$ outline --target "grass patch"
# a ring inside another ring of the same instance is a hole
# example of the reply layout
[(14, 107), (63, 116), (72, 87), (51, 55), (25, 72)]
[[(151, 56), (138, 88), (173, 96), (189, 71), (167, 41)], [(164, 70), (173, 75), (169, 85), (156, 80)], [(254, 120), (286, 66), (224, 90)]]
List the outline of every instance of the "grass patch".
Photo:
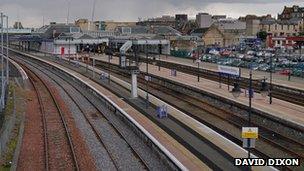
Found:
[[(12, 159), (13, 161), (14, 153), (18, 142), (19, 124), (17, 120), (16, 122), (11, 133), (11, 136), (7, 144), (7, 149), (3, 156), (1, 156), (2, 160), (2, 164), (0, 167), (0, 171), (4, 170), (2, 171), (10, 170), (11, 164)], [(15, 89), (15, 86), (10, 84), (9, 89), (7, 103), (4, 111), (3, 112), (3, 117), (1, 118), (2, 126), (3, 128), (4, 123), (10, 119), (13, 115), (14, 109), (14, 97), (13, 93)], [(17, 117), (17, 116), (18, 115), (14, 116)]]

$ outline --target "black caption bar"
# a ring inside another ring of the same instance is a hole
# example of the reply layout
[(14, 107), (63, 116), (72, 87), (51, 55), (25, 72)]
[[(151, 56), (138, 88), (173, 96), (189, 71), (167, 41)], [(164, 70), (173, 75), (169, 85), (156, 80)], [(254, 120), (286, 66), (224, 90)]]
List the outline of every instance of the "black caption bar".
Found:
[(298, 158), (271, 158), (267, 159), (257, 158), (235, 158), (234, 161), (234, 165), (237, 166), (300, 166), (300, 159)]

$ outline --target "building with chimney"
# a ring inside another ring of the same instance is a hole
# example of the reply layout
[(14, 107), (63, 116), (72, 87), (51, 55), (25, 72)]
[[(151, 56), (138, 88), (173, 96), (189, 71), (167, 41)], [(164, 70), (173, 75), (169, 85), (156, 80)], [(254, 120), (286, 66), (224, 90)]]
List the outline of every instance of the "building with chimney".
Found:
[(289, 7), (285, 6), (282, 13), (280, 14), (278, 14), (278, 20), (288, 20), (297, 18), (298, 19), (304, 19), (304, 7), (300, 7), (297, 5), (293, 5), (295, 6)]

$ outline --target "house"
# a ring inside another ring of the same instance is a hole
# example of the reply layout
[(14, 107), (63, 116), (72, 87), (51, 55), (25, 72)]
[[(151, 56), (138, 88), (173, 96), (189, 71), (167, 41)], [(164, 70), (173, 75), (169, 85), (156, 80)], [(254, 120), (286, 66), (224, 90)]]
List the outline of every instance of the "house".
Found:
[(211, 46), (227, 47), (237, 45), (239, 45), (240, 41), (240, 36), (241, 38), (244, 34), (244, 30), (232, 29), (221, 29), (216, 26), (217, 25), (212, 25), (211, 27), (206, 30), (202, 30), (204, 29), (200, 30), (205, 32), (203, 33), (202, 34), (202, 38), (206, 46)]
[(301, 32), (303, 31), (304, 25), (303, 19), (297, 18), (292, 18), (294, 19), (286, 20), (278, 20), (272, 19), (262, 20), (260, 24), (260, 30), (268, 33), (268, 35), (272, 35), (274, 37), (281, 36), (296, 36)]
[(205, 45), (207, 46), (211, 45), (220, 46), (226, 46), (225, 43), (225, 36), (222, 32), (222, 31), (218, 29), (219, 28), (215, 26), (211, 26), (205, 33), (204, 32), (202, 38), (203, 40)]
[(296, 5), (295, 5), (291, 7), (289, 7), (285, 6), (283, 12), (280, 14), (278, 14), (278, 20), (285, 21), (283, 20), (288, 20), (296, 18), (300, 19), (304, 19), (304, 7), (300, 7)]

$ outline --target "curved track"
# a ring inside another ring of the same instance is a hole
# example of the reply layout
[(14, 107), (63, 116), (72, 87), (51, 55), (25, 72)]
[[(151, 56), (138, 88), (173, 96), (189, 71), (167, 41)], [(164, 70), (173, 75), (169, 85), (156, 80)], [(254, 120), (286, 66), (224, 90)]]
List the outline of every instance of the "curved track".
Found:
[[(109, 120), (97, 106), (93, 103), (91, 101), (78, 87), (71, 83), (67, 81), (66, 80), (63, 76), (53, 71), (47, 67), (41, 67), (44, 65), (38, 65), (28, 61), (23, 60), (23, 63), (27, 63), (26, 64), (31, 66), (40, 71), (46, 75), (51, 79), (59, 86), (62, 88), (62, 89), (69, 97), (81, 112), (92, 129), (95, 135), (100, 142), (106, 150), (112, 161), (114, 165), (116, 170), (119, 170), (120, 167), (108, 146), (104, 141), (101, 134), (100, 133), (97, 129), (95, 124), (93, 122), (89, 115), (89, 114), (75, 99), (76, 98), (71, 95), (71, 93), (67, 91), (67, 88), (63, 86), (62, 82), (63, 82), (67, 84), (78, 93), (82, 95), (84, 99), (86, 99), (90, 104), (92, 106), (98, 111), (98, 115), (107, 120), (107, 121), (113, 128), (119, 136), (123, 139), (130, 149), (135, 157), (139, 160), (145, 170), (151, 170), (151, 168), (147, 163), (141, 156), (135, 148), (129, 144), (126, 138), (119, 130), (116, 125), (112, 124)], [(55, 75), (59, 78), (62, 80), (57, 80), (51, 77), (50, 74), (51, 73)], [(21, 58), (18, 58), (18, 60), (22, 60)]]
[(79, 165), (75, 153), (74, 146), (66, 121), (65, 117), (51, 89), (48, 84), (37, 75), (24, 65), (19, 63), (25, 70), (29, 77), (29, 79), (33, 86), (37, 96), (39, 102), (40, 110), (42, 117), (44, 136), (45, 168), (46, 170), (61, 169), (66, 169), (79, 170)]

